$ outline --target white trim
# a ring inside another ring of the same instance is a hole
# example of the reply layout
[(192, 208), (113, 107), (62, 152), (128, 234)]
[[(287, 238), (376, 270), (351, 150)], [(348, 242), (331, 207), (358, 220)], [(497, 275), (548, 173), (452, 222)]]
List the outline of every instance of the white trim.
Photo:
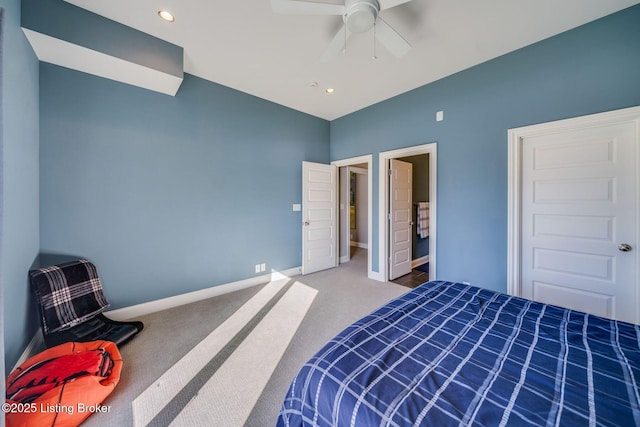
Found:
[[(368, 249), (368, 244), (364, 243), (356, 242), (351, 240), (350, 217), (350, 212), (348, 212), (347, 217), (349, 220), (349, 227), (343, 227), (343, 231), (344, 235), (342, 237), (346, 240), (344, 241), (349, 241), (349, 246), (354, 246), (359, 248)], [(368, 175), (370, 169), (353, 166), (347, 166), (346, 169), (347, 189), (351, 188), (350, 187), (350, 175), (352, 172), (356, 174), (363, 175)], [(350, 259), (350, 253), (349, 253), (342, 257), (342, 259), (347, 258), (344, 262), (348, 262)], [(368, 196), (370, 197), (372, 193), (369, 189), (370, 183), (368, 179), (367, 192), (368, 190)], [(347, 193), (345, 199), (348, 201), (350, 197)], [(367, 208), (369, 210), (369, 204)], [(370, 239), (370, 234), (368, 236)], [(342, 224), (340, 221), (340, 225)]]
[(508, 229), (507, 250), (507, 293), (511, 295), (521, 296), (521, 243), (521, 205), (520, 201), (521, 185), (521, 170), (522, 150), (521, 137), (516, 129), (508, 131), (508, 218), (507, 225)]
[(330, 163), (338, 167), (352, 166), (358, 164), (367, 163), (370, 168), (373, 157), (372, 154), (368, 154), (360, 156), (333, 161)]
[(419, 266), (429, 263), (429, 255), (428, 255), (418, 258), (412, 260), (412, 269), (413, 269)]
[(350, 246), (352, 246), (364, 249), (368, 249), (368, 244), (366, 243), (364, 243), (352, 241), (350, 242)]
[[(161, 299), (105, 312), (111, 319), (120, 321), (132, 319), (149, 314), (183, 305), (203, 300), (269, 282), (300, 275), (301, 273), (301, 266), (282, 271), (273, 271), (269, 274), (229, 283)], [(16, 363), (14, 369), (16, 368), (30, 357), (45, 349), (44, 338), (40, 327), (36, 332)]]
[[(521, 286), (521, 198), (522, 184), (521, 180), (522, 172), (522, 147), (523, 139), (543, 134), (558, 133), (574, 129), (578, 127), (593, 127), (620, 122), (635, 121), (640, 134), (640, 107), (632, 107), (623, 109), (532, 125), (508, 130), (508, 209), (507, 292), (512, 295), (520, 296), (522, 291)], [(640, 156), (636, 161), (636, 179), (640, 186)], [(640, 306), (640, 292), (636, 292), (636, 306)], [(640, 241), (640, 223), (637, 227), (636, 241)], [(640, 213), (640, 201), (635, 211)], [(638, 264), (635, 271), (639, 271)]]
[(358, 174), (368, 174), (368, 169), (363, 168), (359, 167), (352, 166), (348, 166), (348, 171), (351, 172)]
[(379, 153), (379, 195), (378, 199), (379, 221), (378, 225), (379, 229), (378, 238), (379, 267), (378, 280), (388, 282), (388, 252), (389, 248), (388, 241), (388, 223), (389, 207), (387, 202), (389, 198), (389, 187), (387, 178), (389, 171), (389, 160), (399, 158), (417, 155), (429, 154), (429, 201), (430, 205), (429, 214), (429, 253), (430, 257), (429, 280), (436, 280), (436, 253), (437, 209), (437, 142), (389, 151)]
[[(367, 217), (368, 238), (371, 239), (373, 227), (372, 218), (373, 207), (372, 203), (373, 195), (373, 175), (372, 171), (373, 163), (373, 155), (371, 154), (334, 161), (330, 163), (338, 168), (365, 163), (367, 164), (368, 194), (367, 208), (368, 212)], [(372, 252), (368, 249), (367, 260), (367, 276), (371, 279), (380, 281), (378, 273), (372, 271)], [(348, 262), (348, 256), (341, 257), (341, 260), (346, 258)]]
[(338, 253), (342, 255), (340, 258), (340, 263), (345, 263), (350, 261), (351, 256), (348, 243), (351, 239), (350, 228), (350, 181), (349, 166), (345, 167), (338, 167), (339, 187), (339, 193), (338, 197), (339, 201), (338, 224), (338, 233), (339, 237), (338, 248)]
[(164, 310), (210, 298), (273, 281), (286, 277), (296, 276), (301, 274), (301, 267), (296, 267), (291, 269), (280, 272), (276, 271), (272, 271), (272, 273), (212, 287), (144, 303), (105, 312), (112, 320), (127, 320)]

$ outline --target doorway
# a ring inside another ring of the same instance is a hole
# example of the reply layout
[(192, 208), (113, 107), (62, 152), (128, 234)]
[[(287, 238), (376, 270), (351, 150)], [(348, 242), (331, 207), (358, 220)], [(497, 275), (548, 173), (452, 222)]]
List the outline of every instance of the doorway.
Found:
[(353, 248), (368, 249), (369, 236), (368, 231), (368, 171), (367, 164), (361, 164), (354, 166), (348, 166), (339, 170), (346, 169), (346, 175), (344, 178), (348, 183), (348, 204), (349, 228), (345, 227), (345, 233), (348, 229), (350, 245), (353, 253)]
[[(436, 248), (437, 178), (437, 146), (435, 142), (428, 144), (379, 153), (379, 218), (379, 232), (378, 237), (380, 280), (386, 281), (390, 279), (390, 266), (392, 254), (391, 243), (392, 242), (390, 221), (391, 215), (390, 208), (391, 188), (389, 180), (391, 160), (411, 160), (412, 158), (426, 156), (427, 162), (425, 166), (419, 166), (415, 168), (418, 177), (423, 176), (427, 183), (426, 196), (422, 195), (416, 196), (412, 202), (412, 216), (414, 224), (412, 234), (417, 235), (417, 227), (418, 223), (416, 215), (422, 201), (428, 203), (427, 223), (421, 225), (428, 228), (428, 240), (424, 238), (424, 231), (420, 238), (414, 239), (420, 242), (423, 247), (418, 251), (416, 245), (412, 245), (412, 267), (428, 262), (428, 270), (424, 276), (425, 280), (436, 280)], [(420, 253), (417, 257), (413, 255)], [(428, 255), (424, 255), (425, 250)], [(426, 250), (424, 247), (426, 241)]]
[[(373, 229), (372, 220), (372, 159), (372, 155), (361, 156), (332, 162), (334, 166), (338, 167), (339, 185), (339, 241), (338, 246), (340, 263), (350, 262), (351, 256), (352, 231), (350, 218), (352, 210), (350, 196), (351, 172), (356, 173), (359, 180), (363, 180), (360, 187), (366, 191), (366, 195), (361, 195), (366, 202), (356, 206), (354, 213), (356, 217), (360, 217), (360, 233), (356, 232), (356, 236), (367, 236), (366, 249), (362, 247), (358, 249), (367, 251), (366, 271), (367, 277), (376, 279), (375, 274), (372, 270), (372, 257), (370, 241)], [(364, 237), (356, 237), (355, 243), (360, 240)]]

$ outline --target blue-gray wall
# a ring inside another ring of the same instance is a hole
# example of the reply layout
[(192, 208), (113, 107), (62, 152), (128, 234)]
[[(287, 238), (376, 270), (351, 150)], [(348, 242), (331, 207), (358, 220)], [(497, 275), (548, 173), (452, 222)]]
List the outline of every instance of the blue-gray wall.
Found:
[[(469, 281), (473, 284), (506, 292), (507, 228), (507, 130), (516, 127), (633, 106), (640, 105), (640, 5), (634, 7), (490, 61), (331, 122), (331, 159), (335, 160), (374, 153), (373, 221), (378, 222), (378, 152), (437, 141), (438, 160), (437, 171), (437, 274), (440, 279)], [(374, 271), (378, 271), (378, 228), (374, 227), (370, 248), (373, 252)], [(435, 122), (435, 113), (444, 110), (444, 122)]]
[(37, 319), (28, 285), (27, 272), (38, 255), (39, 243), (39, 198), (38, 137), (39, 133), (38, 118), (38, 61), (20, 27), (20, 2), (13, 0), (0, 0), (0, 5), (4, 10), (3, 36), (2, 85), (1, 97), (2, 107), (2, 154), (0, 158), (0, 238), (0, 285), (3, 289), (1, 304), (4, 310), (3, 322), (5, 366), (10, 369), (23, 351), (37, 327)]
[[(25, 274), (39, 251), (85, 256), (96, 262), (114, 308), (254, 276), (253, 265), (264, 262), (271, 268), (284, 269), (300, 265), (300, 212), (291, 212), (291, 204), (301, 202), (301, 160), (322, 162), (374, 153), (373, 175), (377, 175), (378, 152), (438, 141), (438, 275), (442, 278), (467, 281), (505, 291), (506, 271), (507, 128), (637, 105), (640, 101), (640, 5), (457, 74), (329, 123), (188, 75), (175, 98), (42, 63), (39, 74), (37, 61), (19, 27), (19, 1), (0, 0), (5, 12), (3, 76), (3, 128), (0, 267), (4, 298), (5, 365), (11, 367), (37, 328)], [(370, 241), (377, 271), (377, 229)], [(378, 212), (377, 176), (374, 176), (374, 221)], [(436, 110), (445, 110), (445, 122), (436, 123), (434, 119)]]
[(300, 212), (292, 212), (292, 204), (301, 202), (302, 161), (329, 162), (329, 123), (325, 121), (187, 74), (176, 96), (172, 97), (43, 63), (40, 68), (40, 144), (41, 252), (83, 256), (95, 262), (113, 309), (253, 277), (255, 264), (266, 263), (268, 269), (286, 270), (301, 265)]

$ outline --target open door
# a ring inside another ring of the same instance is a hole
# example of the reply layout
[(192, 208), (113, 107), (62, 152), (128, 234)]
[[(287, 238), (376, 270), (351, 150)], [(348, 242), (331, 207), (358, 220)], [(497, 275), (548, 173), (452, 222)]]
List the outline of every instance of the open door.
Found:
[(412, 265), (412, 165), (413, 164), (394, 159), (390, 159), (390, 180), (389, 185), (390, 193), (390, 239), (389, 280), (411, 273)]
[(302, 203), (302, 275), (338, 266), (337, 235), (337, 196), (338, 192), (337, 183), (337, 166), (307, 162), (303, 162)]

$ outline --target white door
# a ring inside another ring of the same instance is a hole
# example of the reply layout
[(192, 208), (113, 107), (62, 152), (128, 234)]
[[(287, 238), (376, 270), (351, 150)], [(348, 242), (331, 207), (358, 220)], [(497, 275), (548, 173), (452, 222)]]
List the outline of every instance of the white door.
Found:
[(638, 282), (637, 260), (638, 194), (637, 160), (638, 140), (636, 121), (628, 121), (596, 125), (583, 125), (559, 132), (553, 131), (522, 138), (522, 296), (539, 301), (562, 306), (620, 320), (635, 322), (639, 320), (636, 307)]
[(303, 162), (303, 177), (302, 188), (303, 192), (302, 205), (302, 249), (303, 253), (302, 260), (302, 274), (307, 274), (337, 266), (338, 257), (337, 250), (337, 170), (336, 166), (307, 162)]
[(390, 260), (389, 281), (411, 272), (412, 263), (412, 164), (394, 159), (390, 159), (390, 211)]

